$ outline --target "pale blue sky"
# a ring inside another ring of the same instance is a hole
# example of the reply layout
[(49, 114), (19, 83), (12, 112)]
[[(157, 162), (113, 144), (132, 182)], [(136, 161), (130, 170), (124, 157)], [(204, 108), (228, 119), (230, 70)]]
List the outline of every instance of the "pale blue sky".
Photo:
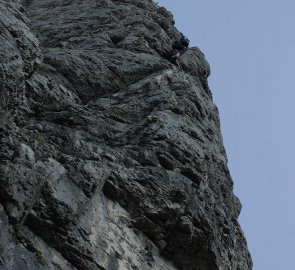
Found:
[(295, 157), (295, 108), (294, 104), (295, 96), (295, 0), (246, 0), (210, 0), (204, 1), (188, 0), (182, 1), (158, 0), (159, 5), (164, 6), (173, 13), (178, 29), (190, 38), (192, 46), (198, 46), (204, 53), (211, 67), (212, 74), (209, 79), (209, 83), (215, 103), (219, 107), (224, 142), (229, 160), (229, 165), (235, 184), (235, 192), (242, 201), (243, 207), (239, 220), (244, 231), (254, 263), (254, 270), (295, 270), (295, 209), (294, 183)]

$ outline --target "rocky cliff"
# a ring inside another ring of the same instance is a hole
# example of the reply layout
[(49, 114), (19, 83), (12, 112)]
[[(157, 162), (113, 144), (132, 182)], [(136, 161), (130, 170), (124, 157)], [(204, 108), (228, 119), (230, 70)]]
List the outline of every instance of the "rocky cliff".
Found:
[(220, 131), (218, 112), (206, 80), (210, 73), (209, 66), (199, 48), (191, 48), (180, 59), (178, 67), (167, 60), (173, 38), (179, 34), (174, 25), (172, 14), (150, 0), (26, 0), (0, 0), (0, 135), (0, 228), (0, 270), (35, 270), (39, 269), (86, 270), (148, 269), (217, 270), (251, 270), (252, 263), (243, 234), (237, 220), (241, 207), (240, 203), (233, 193), (233, 184), (227, 165), (227, 160)]

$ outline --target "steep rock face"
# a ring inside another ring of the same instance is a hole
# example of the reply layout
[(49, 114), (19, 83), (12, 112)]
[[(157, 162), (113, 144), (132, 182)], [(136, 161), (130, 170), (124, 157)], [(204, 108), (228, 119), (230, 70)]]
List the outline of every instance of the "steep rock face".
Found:
[(191, 48), (182, 57), (178, 68), (167, 60), (172, 40), (178, 34), (171, 13), (148, 0), (80, 0), (68, 1), (28, 0), (22, 2), (0, 0), (1, 64), (0, 167), (0, 269), (67, 269), (108, 269), (172, 269), (195, 270), (234, 269), (245, 270), (252, 269), (252, 264), (243, 235), (237, 220), (241, 208), (239, 201), (234, 195), (221, 135), (217, 108), (213, 103), (207, 79), (210, 73), (208, 64), (199, 48)]

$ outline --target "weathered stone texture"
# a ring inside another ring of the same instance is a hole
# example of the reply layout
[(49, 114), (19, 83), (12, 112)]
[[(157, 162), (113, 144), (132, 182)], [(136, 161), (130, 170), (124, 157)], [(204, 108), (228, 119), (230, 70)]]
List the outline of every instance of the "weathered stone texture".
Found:
[(180, 59), (179, 68), (167, 60), (172, 40), (178, 34), (171, 13), (149, 0), (41, 0), (13, 1), (0, 0), (0, 93), (1, 97), (0, 134), (0, 270), (52, 269), (75, 270), (155, 269), (212, 270), (251, 270), (252, 263), (243, 234), (237, 220), (241, 208), (240, 203), (233, 193), (233, 184), (227, 165), (227, 160), (220, 131), (218, 111), (213, 102), (207, 79), (210, 73), (209, 66), (199, 48), (191, 48)]

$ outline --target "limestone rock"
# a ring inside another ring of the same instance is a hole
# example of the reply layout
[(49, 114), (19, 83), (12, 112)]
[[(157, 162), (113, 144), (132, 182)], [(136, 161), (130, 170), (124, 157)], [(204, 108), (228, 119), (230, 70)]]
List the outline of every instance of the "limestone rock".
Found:
[(172, 14), (150, 0), (64, 0), (44, 0), (10, 1), (0, 0), (0, 93), (1, 97), (0, 132), (0, 270), (30, 269), (101, 270), (129, 269), (194, 270), (251, 270), (252, 263), (242, 231), (237, 220), (242, 206), (233, 193), (233, 182), (230, 176), (220, 130), (218, 111), (212, 100), (212, 95), (207, 82), (211, 70), (199, 48), (191, 48), (181, 58), (177, 67), (169, 61), (168, 56), (173, 38), (179, 34), (174, 25)]

